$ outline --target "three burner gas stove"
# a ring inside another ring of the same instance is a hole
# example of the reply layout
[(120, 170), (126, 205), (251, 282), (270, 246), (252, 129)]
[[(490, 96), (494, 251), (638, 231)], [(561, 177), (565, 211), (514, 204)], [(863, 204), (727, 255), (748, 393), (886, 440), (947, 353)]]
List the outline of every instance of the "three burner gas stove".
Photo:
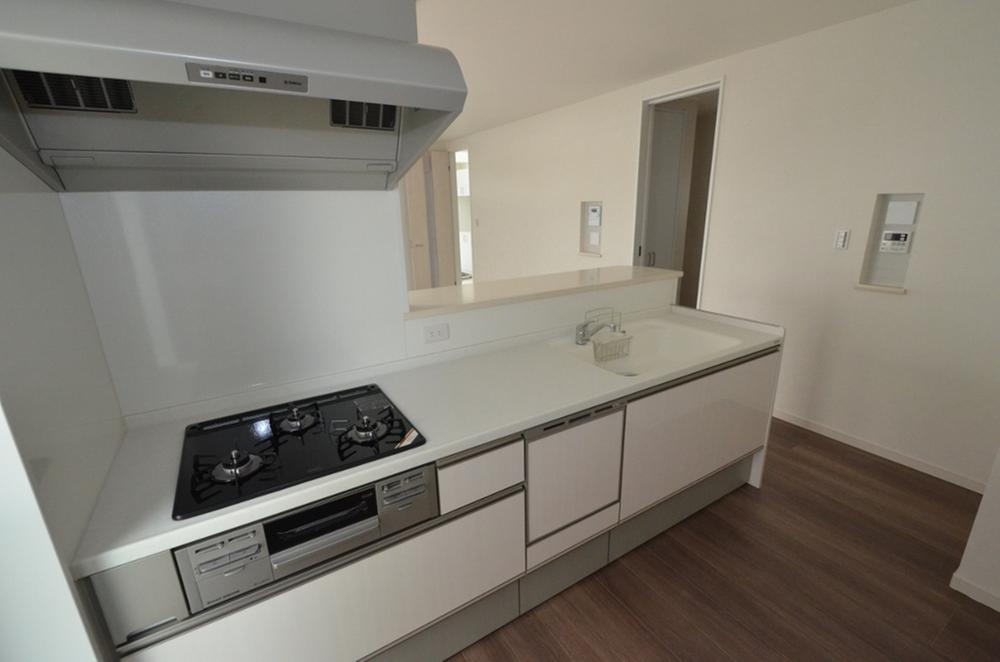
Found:
[(424, 438), (376, 385), (366, 385), (280, 406), (260, 409), (191, 425), (186, 428), (173, 511), (173, 519), (182, 519), (228, 506), (299, 483), (408, 450), (424, 443)]

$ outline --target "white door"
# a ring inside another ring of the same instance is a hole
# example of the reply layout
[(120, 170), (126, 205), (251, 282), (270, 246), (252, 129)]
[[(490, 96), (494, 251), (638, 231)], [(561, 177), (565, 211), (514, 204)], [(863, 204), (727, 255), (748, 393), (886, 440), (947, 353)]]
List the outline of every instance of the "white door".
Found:
[(450, 154), (445, 151), (433, 150), (428, 153), (433, 194), (430, 201), (433, 214), (431, 221), (434, 233), (433, 262), (434, 287), (442, 287), (458, 284), (458, 266), (456, 262), (457, 250), (456, 243), (457, 231), (454, 211), (452, 207), (453, 199)]
[(646, 192), (646, 211), (640, 261), (642, 265), (682, 270), (683, 264), (698, 106), (694, 101), (678, 100), (652, 107), (650, 114), (649, 171)]
[(408, 247), (409, 290), (433, 288), (431, 261), (431, 245), (428, 226), (426, 182), (422, 159), (411, 167), (403, 179), (406, 213), (404, 228), (406, 232)]
[(452, 186), (450, 156), (448, 152), (434, 150), (427, 153), (410, 169), (402, 180), (405, 197), (406, 232), (408, 243), (410, 290), (455, 285), (458, 281), (457, 253), (456, 240), (457, 232), (452, 204)]

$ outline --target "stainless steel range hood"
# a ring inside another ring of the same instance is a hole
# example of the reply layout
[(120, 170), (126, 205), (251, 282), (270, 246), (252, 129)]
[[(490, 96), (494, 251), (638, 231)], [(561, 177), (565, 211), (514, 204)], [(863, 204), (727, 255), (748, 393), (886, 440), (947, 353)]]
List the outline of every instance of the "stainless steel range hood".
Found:
[(73, 191), (140, 190), (383, 189), (392, 187), (420, 154), (436, 140), (463, 107), (467, 90), (458, 63), (449, 51), (417, 44), (243, 15), (158, 0), (6, 0), (0, 30), (0, 144), (56, 188)]

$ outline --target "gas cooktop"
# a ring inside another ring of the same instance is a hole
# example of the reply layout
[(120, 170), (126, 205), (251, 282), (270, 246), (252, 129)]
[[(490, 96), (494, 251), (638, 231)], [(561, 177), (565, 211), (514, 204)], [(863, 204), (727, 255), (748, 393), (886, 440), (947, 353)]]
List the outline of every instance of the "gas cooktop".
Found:
[(260, 409), (191, 425), (186, 428), (173, 511), (173, 519), (182, 519), (224, 507), (296, 484), (413, 448), (426, 442), (377, 385), (366, 385), (280, 406)]

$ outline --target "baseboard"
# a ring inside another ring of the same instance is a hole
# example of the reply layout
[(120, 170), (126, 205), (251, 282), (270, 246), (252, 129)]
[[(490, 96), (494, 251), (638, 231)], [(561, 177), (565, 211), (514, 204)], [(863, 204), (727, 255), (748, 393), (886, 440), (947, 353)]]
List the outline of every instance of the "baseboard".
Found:
[(961, 577), (957, 573), (954, 573), (950, 582), (950, 587), (957, 591), (962, 593), (974, 600), (991, 608), (996, 611), (1000, 612), (1000, 597)]
[(849, 445), (921, 472), (973, 491), (982, 494), (985, 488), (985, 483), (967, 476), (961, 475), (944, 468), (904, 454), (873, 442), (859, 438), (811, 421), (785, 411), (775, 409), (773, 414), (776, 418), (823, 435), (845, 444)]

